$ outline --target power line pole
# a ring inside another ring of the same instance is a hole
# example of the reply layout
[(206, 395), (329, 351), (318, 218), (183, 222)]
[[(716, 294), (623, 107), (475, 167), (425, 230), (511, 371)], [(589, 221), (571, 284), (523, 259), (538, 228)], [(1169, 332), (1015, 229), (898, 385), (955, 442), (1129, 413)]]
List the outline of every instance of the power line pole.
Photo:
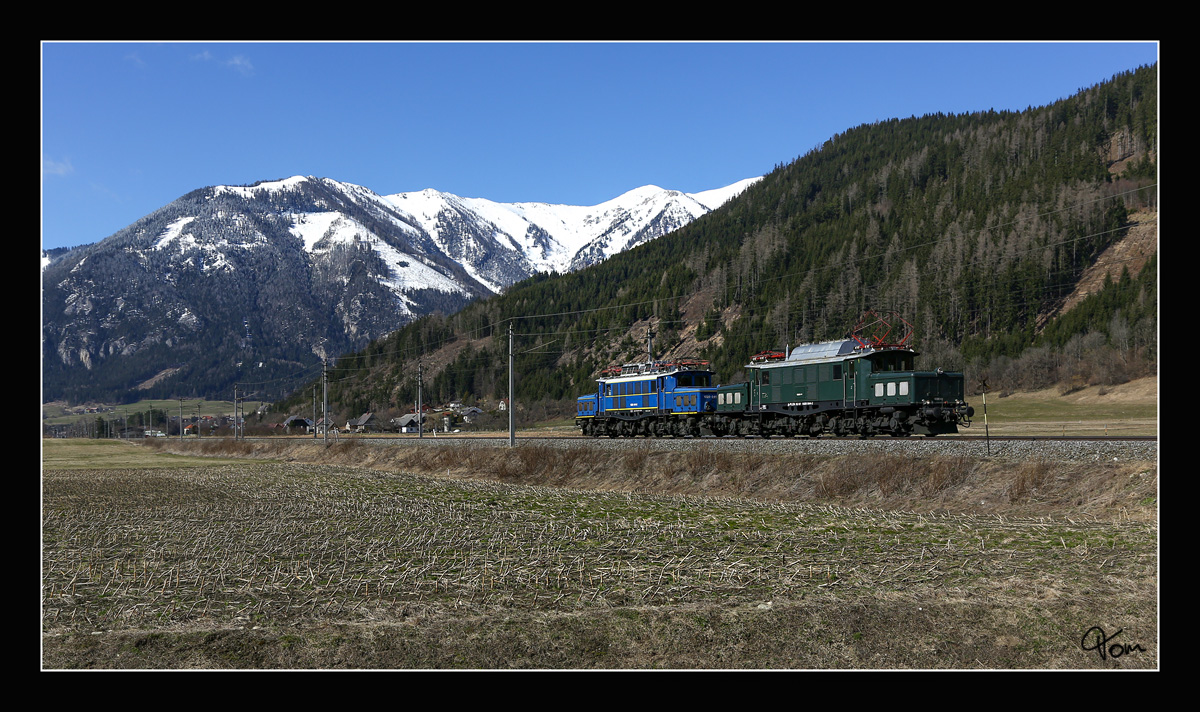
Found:
[(323, 436), (322, 441), (324, 445), (327, 445), (327, 434), (329, 421), (328, 414), (327, 373), (327, 363), (324, 356), (322, 362), (323, 392), (322, 417), (322, 430)]
[(418, 429), (419, 439), (423, 439), (423, 416), (422, 412), (423, 402), (423, 394), (422, 390), (423, 382), (423, 362), (419, 360), (418, 367), (418, 390), (417, 411), (416, 415), (418, 424)]
[(981, 379), (979, 383), (979, 389), (983, 395), (983, 414), (985, 429), (985, 440), (987, 447), (987, 453), (990, 457), (990, 432), (988, 428), (987, 410), (986, 403), (986, 394), (990, 389), (990, 388), (985, 379)]
[(508, 332), (509, 340), (509, 375), (508, 402), (509, 438), (509, 447), (515, 447), (514, 398), (514, 381), (513, 328), (510, 321)]
[(180, 408), (179, 427), (179, 438), (181, 442), (183, 439), (183, 399), (181, 396), (179, 399)]

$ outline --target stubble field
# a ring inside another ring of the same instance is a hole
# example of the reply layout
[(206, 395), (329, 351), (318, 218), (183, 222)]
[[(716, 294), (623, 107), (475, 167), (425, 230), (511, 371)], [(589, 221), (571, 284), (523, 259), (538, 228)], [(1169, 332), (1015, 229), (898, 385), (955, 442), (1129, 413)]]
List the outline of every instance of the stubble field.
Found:
[[(47, 668), (489, 668), (1156, 668), (1158, 664), (1156, 463), (991, 462), (969, 457), (741, 457), (735, 484), (729, 458), (703, 447), (686, 457), (642, 447), (628, 452), (535, 447), (395, 447), (302, 444), (158, 443), (153, 449), (113, 442), (117, 467), (103, 467), (101, 457), (72, 470), (54, 455), (62, 445), (46, 441), (42, 479), (42, 667)], [(166, 450), (225, 460), (175, 462)], [(971, 505), (981, 491), (994, 500), (984, 513)]]

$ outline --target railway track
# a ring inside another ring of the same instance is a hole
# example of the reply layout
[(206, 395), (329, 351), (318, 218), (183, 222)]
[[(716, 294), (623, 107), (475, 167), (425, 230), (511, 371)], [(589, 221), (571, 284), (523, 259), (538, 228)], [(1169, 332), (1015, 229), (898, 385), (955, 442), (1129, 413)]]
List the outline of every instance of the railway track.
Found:
[[(692, 442), (735, 442), (739, 441), (804, 442), (904, 442), (905, 440), (885, 437), (869, 438), (824, 436), (817, 438), (799, 437), (789, 438), (777, 436), (766, 438), (755, 436), (740, 437), (703, 435), (699, 437), (629, 438), (613, 438), (576, 435), (541, 435), (518, 432), (516, 439), (520, 441), (568, 441), (591, 442), (620, 441), (644, 443), (683, 441)], [(927, 439), (918, 437), (906, 439), (912, 442), (984, 442), (988, 440), (995, 442), (1023, 441), (1046, 442), (1073, 442), (1084, 441), (1107, 442), (1142, 441), (1157, 442), (1157, 436), (1041, 436), (1037, 435), (1015, 436), (945, 435)], [(507, 442), (508, 435), (429, 434), (422, 438), (412, 435), (342, 435), (339, 440), (386, 441), (392, 443), (406, 443), (412, 441), (476, 441)], [(273, 438), (247, 438), (254, 440), (268, 440)]]

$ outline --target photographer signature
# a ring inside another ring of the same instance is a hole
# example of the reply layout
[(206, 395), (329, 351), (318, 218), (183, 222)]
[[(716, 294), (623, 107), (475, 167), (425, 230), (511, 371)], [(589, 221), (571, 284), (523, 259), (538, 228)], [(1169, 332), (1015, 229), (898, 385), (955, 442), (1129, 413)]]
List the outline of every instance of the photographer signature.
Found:
[(1100, 626), (1095, 626), (1086, 631), (1081, 642), (1082, 649), (1086, 651), (1096, 650), (1101, 659), (1105, 660), (1110, 656), (1115, 659), (1132, 652), (1146, 652), (1140, 644), (1109, 643), (1122, 632), (1123, 628), (1119, 629), (1109, 637)]

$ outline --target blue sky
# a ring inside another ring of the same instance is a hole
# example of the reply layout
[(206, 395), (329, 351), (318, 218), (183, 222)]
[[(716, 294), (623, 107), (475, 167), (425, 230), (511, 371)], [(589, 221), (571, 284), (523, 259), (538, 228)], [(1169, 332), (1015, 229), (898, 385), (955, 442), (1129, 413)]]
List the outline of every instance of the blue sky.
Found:
[(1148, 42), (1079, 43), (61, 43), (42, 43), (42, 243), (47, 248), (94, 243), (194, 189), (308, 174), (358, 184), (382, 194), (431, 189), (503, 202), (532, 201), (592, 206), (646, 183), (694, 193), (765, 173), (819, 145), (835, 133), (872, 121), (923, 114), (1023, 109), (1053, 102), (1128, 70), (1157, 61), (1159, 45)]

